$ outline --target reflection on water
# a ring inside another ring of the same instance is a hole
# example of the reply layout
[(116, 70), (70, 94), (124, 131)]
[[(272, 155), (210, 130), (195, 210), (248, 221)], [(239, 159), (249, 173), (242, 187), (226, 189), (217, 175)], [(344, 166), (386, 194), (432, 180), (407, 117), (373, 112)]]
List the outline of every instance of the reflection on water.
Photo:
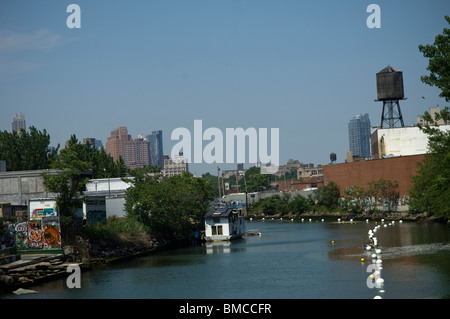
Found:
[(383, 259), (392, 259), (401, 258), (409, 256), (427, 255), (443, 253), (447, 253), (450, 252), (450, 244), (442, 243), (435, 243), (431, 244), (423, 244), (403, 246), (392, 247), (388, 247), (383, 250)]
[[(369, 274), (367, 270), (372, 263), (371, 254), (360, 247), (367, 241), (368, 231), (376, 224), (361, 222), (354, 223), (290, 222), (273, 221), (249, 222), (248, 228), (257, 228), (263, 236), (251, 236), (229, 242), (213, 242), (197, 246), (164, 251), (151, 255), (138, 258), (98, 270), (82, 273), (82, 289), (68, 289), (65, 285), (65, 279), (33, 287), (39, 294), (20, 296), (9, 295), (8, 298), (230, 298), (259, 298), (263, 299), (284, 298), (305, 299), (309, 298), (320, 299), (356, 298), (371, 299), (381, 291), (368, 288), (366, 281)], [(441, 298), (450, 295), (450, 230), (443, 225), (430, 225), (410, 223), (404, 223), (381, 228), (376, 234), (382, 250), (380, 258), (383, 259), (381, 274), (385, 282), (383, 288), (383, 298)], [(361, 257), (365, 258), (365, 262), (361, 263)]]

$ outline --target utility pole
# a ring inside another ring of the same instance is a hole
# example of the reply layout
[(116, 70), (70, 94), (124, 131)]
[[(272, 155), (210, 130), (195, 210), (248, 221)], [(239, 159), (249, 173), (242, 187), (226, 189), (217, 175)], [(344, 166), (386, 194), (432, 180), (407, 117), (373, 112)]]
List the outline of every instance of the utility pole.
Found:
[(237, 169), (236, 171), (236, 181), (237, 187), (236, 185), (237, 189), (237, 193), (239, 193), (239, 188), (238, 179), (238, 175), (239, 173)]
[(217, 172), (218, 182), (219, 198), (221, 198), (221, 189), (220, 176), (219, 171), (220, 173), (220, 169), (221, 168), (217, 167), (217, 170), (218, 174)]

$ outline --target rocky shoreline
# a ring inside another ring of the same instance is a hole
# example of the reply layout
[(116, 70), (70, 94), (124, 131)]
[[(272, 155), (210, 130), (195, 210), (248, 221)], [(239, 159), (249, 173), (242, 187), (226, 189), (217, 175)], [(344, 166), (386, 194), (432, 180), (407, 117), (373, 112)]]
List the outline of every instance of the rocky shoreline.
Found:
[(8, 293), (13, 292), (18, 294), (31, 293), (35, 291), (25, 289), (37, 284), (66, 277), (70, 274), (67, 271), (68, 266), (75, 264), (79, 266), (82, 272), (100, 268), (112, 264), (126, 260), (150, 254), (167, 246), (170, 242), (160, 239), (154, 239), (141, 243), (122, 243), (106, 244), (101, 242), (90, 245), (88, 252), (81, 252), (73, 246), (64, 247), (61, 254), (43, 254), (37, 255), (27, 254), (22, 258), (18, 257), (14, 262), (3, 265), (0, 265), (0, 291)]

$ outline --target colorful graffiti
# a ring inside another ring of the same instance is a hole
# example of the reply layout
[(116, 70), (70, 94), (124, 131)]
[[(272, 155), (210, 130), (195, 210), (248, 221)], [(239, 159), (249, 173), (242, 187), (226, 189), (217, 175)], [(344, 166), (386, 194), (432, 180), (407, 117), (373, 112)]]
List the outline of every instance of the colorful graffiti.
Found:
[(52, 217), (56, 216), (56, 210), (53, 208), (38, 208), (33, 210), (31, 215), (31, 219), (39, 219), (45, 217)]
[(22, 222), (15, 225), (15, 244), (18, 249), (27, 249), (28, 247), (28, 231), (27, 222)]
[(56, 249), (61, 248), (60, 222), (59, 217), (44, 217), (39, 220), (24, 222), (8, 222), (0, 223), (0, 246), (13, 247), (15, 246), (18, 249)]
[(40, 222), (29, 222), (28, 225), (28, 238), (29, 248), (34, 249), (42, 249), (43, 247), (43, 234)]
[(60, 248), (61, 246), (60, 226), (58, 218), (49, 217), (47, 218), (43, 218), (42, 221), (43, 243), (43, 248), (45, 249)]

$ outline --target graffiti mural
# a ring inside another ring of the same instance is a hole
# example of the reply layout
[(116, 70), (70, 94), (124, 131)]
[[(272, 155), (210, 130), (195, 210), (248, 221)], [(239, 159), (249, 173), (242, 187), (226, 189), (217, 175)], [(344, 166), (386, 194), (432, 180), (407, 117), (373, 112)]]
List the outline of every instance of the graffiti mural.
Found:
[(32, 249), (42, 249), (43, 247), (43, 234), (40, 221), (34, 221), (28, 223), (28, 238), (29, 248)]
[(28, 247), (28, 229), (27, 222), (22, 222), (15, 225), (15, 244), (18, 249), (27, 249)]
[(53, 208), (38, 208), (33, 210), (31, 215), (31, 219), (39, 219), (45, 217), (57, 216), (56, 215), (56, 210)]
[(60, 227), (59, 218), (55, 217), (49, 217), (45, 218), (42, 218), (42, 234), (43, 248), (46, 249), (60, 248), (61, 244)]

